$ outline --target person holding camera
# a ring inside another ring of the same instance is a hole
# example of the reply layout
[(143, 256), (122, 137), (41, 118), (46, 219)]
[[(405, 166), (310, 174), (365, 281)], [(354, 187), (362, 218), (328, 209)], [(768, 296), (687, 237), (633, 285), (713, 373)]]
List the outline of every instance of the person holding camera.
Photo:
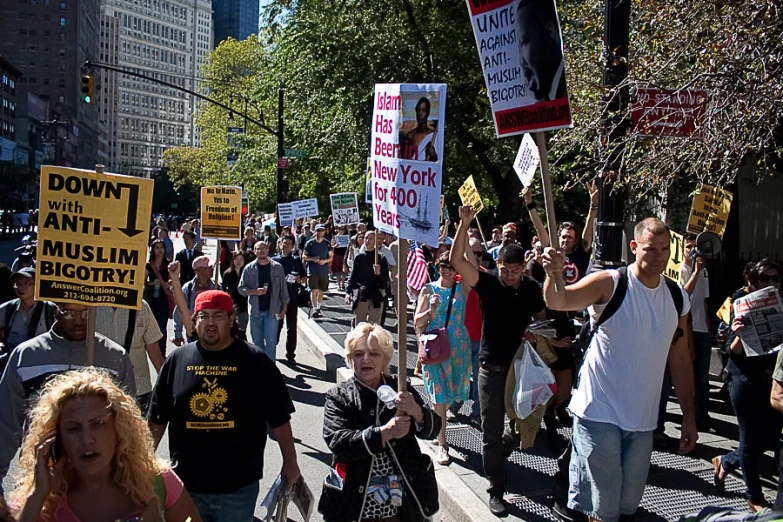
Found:
[[(772, 353), (749, 357), (745, 353), (739, 333), (746, 325), (743, 317), (736, 317), (732, 306), (731, 319), (731, 332), (726, 343), (726, 350), (730, 356), (727, 365), (729, 383), (728, 387), (731, 403), (736, 415), (739, 431), (739, 447), (726, 455), (713, 458), (715, 486), (722, 491), (727, 473), (741, 467), (746, 489), (745, 495), (751, 510), (755, 513), (766, 507), (767, 503), (763, 493), (759, 467), (760, 456), (768, 449), (774, 449), (783, 427), (783, 415), (771, 407), (770, 402), (776, 354)], [(742, 288), (732, 295), (732, 302), (762, 288), (773, 287), (779, 291), (781, 278), (779, 265), (772, 260), (762, 259), (748, 273), (748, 288)]]

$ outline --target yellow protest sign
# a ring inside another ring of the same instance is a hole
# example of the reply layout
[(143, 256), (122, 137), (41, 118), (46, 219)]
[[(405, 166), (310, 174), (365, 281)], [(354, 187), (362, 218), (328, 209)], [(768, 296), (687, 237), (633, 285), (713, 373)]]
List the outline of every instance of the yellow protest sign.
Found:
[(145, 271), (154, 181), (148, 179), (44, 165), (41, 169), (37, 267), (35, 299), (94, 306), (105, 305), (134, 309), (140, 309), (145, 279)]
[(465, 181), (458, 191), (460, 197), (463, 205), (470, 205), (477, 215), (484, 207), (473, 178), (471, 174)]
[(702, 185), (694, 197), (692, 208), (689, 216), (687, 230), (693, 233), (700, 233), (706, 231), (714, 232), (722, 238), (724, 234), (733, 198), (733, 193), (718, 188), (707, 185)]
[(201, 187), (201, 238), (232, 240), (242, 239), (241, 205), (242, 194), (241, 187), (227, 186)]
[(716, 315), (720, 320), (726, 324), (730, 325), (731, 323), (730, 317), (732, 305), (731, 297), (727, 297), (723, 303), (720, 308), (716, 313)]
[(678, 283), (681, 283), (681, 272), (684, 254), (683, 251), (683, 236), (671, 231), (670, 256), (667, 267), (664, 272), (664, 276)]

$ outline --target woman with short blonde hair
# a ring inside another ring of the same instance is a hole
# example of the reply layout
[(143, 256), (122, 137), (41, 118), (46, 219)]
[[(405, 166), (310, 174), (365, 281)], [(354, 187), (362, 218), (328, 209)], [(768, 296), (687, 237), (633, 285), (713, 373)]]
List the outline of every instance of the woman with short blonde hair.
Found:
[[(385, 522), (390, 521), (423, 522), (430, 519), (438, 510), (438, 489), (430, 458), (422, 454), (416, 438), (427, 440), (435, 436), (440, 428), (440, 418), (427, 407), (416, 390), (408, 382), (407, 391), (397, 392), (397, 377), (388, 374), (393, 351), (392, 336), (380, 326), (364, 322), (357, 325), (346, 337), (345, 348), (347, 365), (354, 370), (354, 376), (330, 389), (326, 396), (324, 416), (324, 438), (333, 455), (332, 464), (319, 501), (319, 509), (326, 522), (361, 521)], [(379, 389), (385, 400), (379, 399)]]
[(129, 520), (140, 516), (145, 520), (166, 520), (170, 522), (202, 521), (195, 506), (180, 480), (167, 464), (156, 456), (152, 437), (135, 400), (120, 389), (103, 370), (86, 368), (58, 375), (46, 384), (31, 414), (30, 429), (23, 443), (15, 488), (9, 498), (20, 522), (48, 521), (55, 522), (77, 522), (97, 513), (101, 514), (104, 520)]

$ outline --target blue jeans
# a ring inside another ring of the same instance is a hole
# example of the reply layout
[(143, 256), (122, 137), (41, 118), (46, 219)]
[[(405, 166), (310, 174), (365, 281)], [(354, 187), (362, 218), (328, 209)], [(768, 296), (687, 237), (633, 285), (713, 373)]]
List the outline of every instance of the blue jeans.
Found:
[(722, 457), (721, 464), (726, 471), (731, 472), (741, 467), (746, 489), (746, 498), (755, 504), (765, 504), (760, 477), (759, 461), (763, 453), (767, 450), (775, 448), (783, 426), (783, 416), (770, 406), (771, 380), (769, 385), (749, 381), (746, 377), (730, 374), (728, 389), (733, 408), (736, 414), (739, 431), (739, 444), (737, 449)]
[(699, 425), (710, 422), (709, 409), (710, 369), (712, 346), (712, 341), (710, 333), (694, 332), (693, 337), (695, 357), (693, 363), (694, 373), (695, 395), (696, 420)]
[(574, 417), (572, 441), (573, 448), (569, 470), (569, 484), (568, 507), (586, 514), (603, 522), (615, 522), (623, 515), (632, 515), (636, 513), (646, 485), (653, 443), (653, 431), (636, 432), (626, 431), (613, 424), (590, 421)]
[(276, 358), (276, 348), (279, 322), (273, 313), (269, 311), (263, 311), (249, 318), (250, 334), (251, 342), (263, 349), (274, 362)]
[(215, 494), (191, 493), (191, 496), (203, 522), (252, 522), (259, 491), (259, 481), (254, 482), (231, 493)]

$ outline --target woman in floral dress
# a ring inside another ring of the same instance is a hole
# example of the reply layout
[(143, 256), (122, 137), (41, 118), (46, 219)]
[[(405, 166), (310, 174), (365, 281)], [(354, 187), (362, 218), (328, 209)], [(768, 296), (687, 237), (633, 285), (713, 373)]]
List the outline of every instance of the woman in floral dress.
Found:
[(436, 260), (440, 276), (438, 280), (423, 287), (419, 297), (414, 326), (421, 332), (443, 327), (446, 323), (450, 295), (454, 292), (447, 330), (451, 352), (450, 358), (441, 363), (423, 365), (423, 378), (426, 390), (442, 422), (437, 439), (439, 445), (438, 462), (444, 464), (449, 463), (448, 446), (446, 439), (446, 412), (450, 404), (467, 400), (469, 398), (471, 367), (471, 355), (468, 334), (464, 325), (465, 306), (470, 289), (455, 280), (457, 274), (449, 260), (449, 253), (445, 252)]

